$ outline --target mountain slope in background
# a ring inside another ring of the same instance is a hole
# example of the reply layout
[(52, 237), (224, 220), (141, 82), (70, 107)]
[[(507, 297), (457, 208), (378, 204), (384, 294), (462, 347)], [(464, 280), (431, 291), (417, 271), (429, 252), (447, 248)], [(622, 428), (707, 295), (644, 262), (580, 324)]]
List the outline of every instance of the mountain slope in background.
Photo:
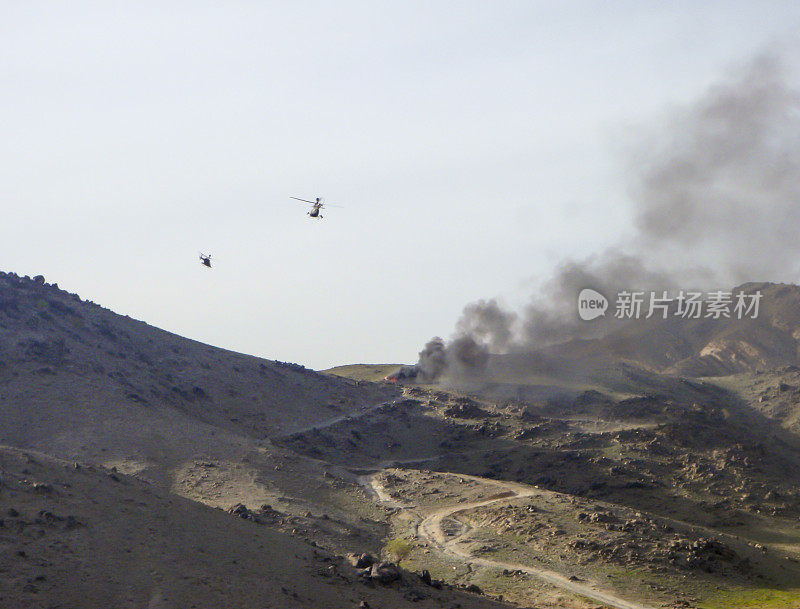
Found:
[(580, 367), (599, 367), (614, 361), (622, 361), (638, 364), (657, 371), (692, 376), (717, 376), (746, 371), (798, 364), (800, 348), (800, 286), (768, 283), (749, 283), (735, 288), (732, 292), (751, 294), (761, 291), (760, 310), (757, 319), (713, 318), (687, 319), (672, 315), (664, 319), (655, 316), (648, 319), (639, 319), (598, 339), (569, 341), (546, 349), (544, 353), (558, 362), (580, 362)]

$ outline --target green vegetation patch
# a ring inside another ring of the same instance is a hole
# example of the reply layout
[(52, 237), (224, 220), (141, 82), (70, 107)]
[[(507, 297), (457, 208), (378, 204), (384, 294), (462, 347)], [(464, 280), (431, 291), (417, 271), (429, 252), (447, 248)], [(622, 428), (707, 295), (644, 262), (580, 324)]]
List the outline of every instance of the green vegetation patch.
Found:
[(700, 606), (704, 609), (787, 609), (800, 609), (800, 588), (790, 589), (758, 588), (739, 588), (730, 590), (719, 592), (707, 598)]

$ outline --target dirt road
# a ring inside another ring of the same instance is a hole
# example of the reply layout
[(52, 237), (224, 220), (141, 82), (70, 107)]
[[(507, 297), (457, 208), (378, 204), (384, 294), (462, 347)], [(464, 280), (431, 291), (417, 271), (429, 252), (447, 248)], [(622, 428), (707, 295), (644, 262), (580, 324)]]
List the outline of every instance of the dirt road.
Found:
[[(570, 575), (535, 566), (487, 559), (473, 556), (458, 545), (471, 530), (462, 522), (460, 535), (448, 538), (442, 527), (442, 521), (464, 511), (518, 498), (544, 495), (548, 492), (522, 485), (460, 474), (460, 478), (473, 480), (479, 483), (496, 487), (500, 496), (483, 501), (446, 507), (437, 510), (422, 520), (415, 514), (419, 523), (417, 527), (418, 535), (429, 540), (433, 548), (472, 564), (502, 570), (520, 570), (562, 589), (591, 599), (617, 609), (656, 609), (650, 606), (618, 597), (612, 592), (602, 589), (594, 582), (570, 579)], [(357, 481), (373, 498), (387, 506), (412, 512), (411, 508), (394, 499), (391, 495), (377, 480), (374, 473), (357, 476)], [(361, 416), (386, 405), (384, 401), (360, 412), (335, 417), (318, 423), (308, 429), (323, 429), (354, 416)], [(410, 459), (404, 461), (392, 460), (379, 464), (381, 468), (400, 463), (419, 463), (439, 459), (441, 454), (433, 457)]]
[[(476, 502), (440, 508), (420, 521), (417, 528), (419, 536), (425, 538), (431, 542), (433, 548), (472, 564), (500, 570), (520, 570), (562, 589), (591, 599), (617, 609), (655, 609), (654, 607), (622, 598), (609, 591), (602, 589), (594, 582), (570, 579), (570, 575), (532, 565), (493, 560), (473, 556), (459, 545), (470, 532), (469, 527), (462, 522), (460, 534), (453, 536), (446, 533), (442, 525), (443, 521), (465, 511), (519, 498), (541, 495), (546, 492), (519, 484), (504, 482), (459, 474), (463, 478), (497, 487), (499, 497)], [(369, 488), (370, 493), (382, 500), (387, 497), (395, 507), (401, 507), (380, 484), (374, 476), (361, 476), (360, 482)]]

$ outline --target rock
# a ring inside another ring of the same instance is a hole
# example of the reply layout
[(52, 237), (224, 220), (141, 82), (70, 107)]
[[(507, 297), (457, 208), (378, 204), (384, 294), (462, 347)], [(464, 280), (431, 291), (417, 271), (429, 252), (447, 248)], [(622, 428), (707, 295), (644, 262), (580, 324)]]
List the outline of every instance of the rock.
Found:
[(481, 588), (477, 585), (473, 583), (466, 586), (465, 590), (472, 593), (477, 594), (483, 594), (483, 592)]
[(38, 515), (35, 521), (38, 524), (50, 524), (63, 522), (65, 519), (47, 510), (41, 510)]
[(449, 407), (444, 412), (445, 416), (456, 418), (479, 419), (483, 419), (492, 415), (489, 412), (481, 408), (475, 403), (470, 401), (466, 403), (459, 403)]
[(228, 509), (228, 513), (239, 517), (243, 519), (248, 519), (251, 515), (250, 510), (243, 504), (239, 503)]
[(349, 564), (358, 569), (364, 569), (372, 567), (378, 560), (372, 555), (367, 553), (362, 554), (348, 554), (346, 558)]
[(583, 513), (584, 519), (579, 516), (579, 520), (585, 520), (592, 523), (615, 523), (618, 521), (616, 517), (610, 514), (598, 512), (595, 512), (587, 515)]
[(370, 572), (370, 578), (384, 584), (390, 583), (399, 579), (401, 575), (401, 571), (394, 563), (386, 562), (382, 562), (372, 565)]

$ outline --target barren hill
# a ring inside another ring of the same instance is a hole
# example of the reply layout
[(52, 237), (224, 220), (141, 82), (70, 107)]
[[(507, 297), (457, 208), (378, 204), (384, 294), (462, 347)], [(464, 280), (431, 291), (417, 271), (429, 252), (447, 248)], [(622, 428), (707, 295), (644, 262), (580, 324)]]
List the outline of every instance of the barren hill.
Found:
[(180, 337), (110, 311), (37, 279), (0, 273), (0, 607), (121, 607), (157, 609), (192, 607), (357, 608), (460, 606), (473, 609), (500, 607), (495, 601), (457, 590), (379, 561), (365, 571), (341, 555), (380, 550), (387, 529), (354, 475), (273, 447), (270, 438), (335, 422), (370, 410), (398, 396), (398, 390), (314, 372), (301, 366), (243, 355)]
[(48, 609), (57, 607), (90, 609), (123, 608), (213, 608), (332, 609), (365, 607), (390, 608), (461, 606), (465, 609), (490, 609), (501, 605), (482, 598), (447, 589), (437, 590), (425, 585), (418, 577), (404, 572), (392, 587), (377, 586), (361, 576), (346, 560), (266, 526), (154, 489), (142, 480), (99, 467), (55, 460), (42, 454), (0, 447), (0, 470), (3, 474), (0, 500), (0, 606), (9, 608)]
[(117, 453), (147, 461), (179, 460), (200, 450), (230, 449), (280, 433), (292, 431), (372, 405), (391, 395), (391, 391), (307, 370), (301, 366), (247, 356), (186, 339), (117, 314), (44, 282), (44, 278), (30, 279), (0, 273), (0, 401), (3, 423), (0, 427), (0, 443), (40, 450), (65, 458), (110, 459)]
[(496, 356), (486, 377), (469, 378), (460, 386), (386, 386), (370, 382), (396, 366), (354, 365), (319, 373), (294, 365), (242, 355), (192, 341), (111, 312), (37, 279), (0, 273), (0, 606), (173, 607), (437, 607), (500, 608), (486, 593), (529, 607), (582, 609), (601, 605), (622, 609), (800, 606), (796, 585), (800, 572), (798, 394), (797, 341), (800, 336), (800, 287), (765, 284), (744, 286), (765, 293), (757, 320), (644, 320), (597, 340), (565, 343), (547, 354)]

